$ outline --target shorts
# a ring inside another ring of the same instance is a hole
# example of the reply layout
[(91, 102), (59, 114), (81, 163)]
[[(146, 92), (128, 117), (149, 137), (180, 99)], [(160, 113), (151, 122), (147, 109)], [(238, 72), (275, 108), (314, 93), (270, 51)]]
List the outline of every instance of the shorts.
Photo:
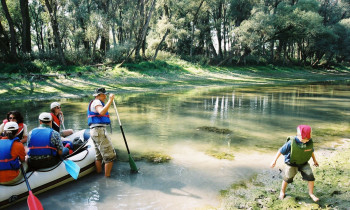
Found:
[(311, 168), (308, 162), (307, 164), (296, 166), (291, 166), (286, 164), (285, 167), (285, 171), (283, 179), (285, 181), (288, 183), (292, 183), (293, 181), (293, 179), (298, 172), (299, 170), (300, 172), (303, 180), (308, 181), (315, 181), (315, 179)]
[(106, 128), (104, 127), (95, 127), (90, 129), (90, 135), (94, 143), (95, 147), (96, 156), (96, 160), (100, 160), (99, 161), (103, 160), (105, 163), (112, 162), (116, 159), (116, 154), (113, 146), (111, 142), (110, 138), (107, 134)]

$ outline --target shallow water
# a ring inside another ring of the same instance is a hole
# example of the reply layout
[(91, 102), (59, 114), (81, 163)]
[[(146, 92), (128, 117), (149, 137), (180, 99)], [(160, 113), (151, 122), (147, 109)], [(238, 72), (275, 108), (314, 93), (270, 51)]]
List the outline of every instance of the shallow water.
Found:
[[(157, 164), (140, 161), (135, 161), (140, 170), (139, 174), (130, 174), (130, 168), (126, 160), (127, 154), (114, 109), (109, 109), (112, 120), (112, 139), (119, 157), (112, 172), (112, 178), (106, 179), (101, 175), (93, 174), (37, 196), (46, 209), (62, 208), (73, 209), (191, 209), (199, 207), (219, 205), (219, 191), (228, 187), (233, 183), (244, 179), (248, 179), (255, 173), (267, 168), (278, 148), (284, 143), (286, 136), (295, 134), (297, 124), (308, 124), (313, 128), (314, 138), (316, 148), (326, 147), (343, 135), (349, 135), (350, 97), (350, 86), (346, 84), (309, 84), (293, 86), (260, 86), (213, 88), (201, 88), (183, 91), (117, 95), (116, 99), (118, 110), (131, 153), (136, 157), (148, 152), (160, 152), (173, 157), (169, 163)], [(26, 101), (20, 104), (16, 101), (1, 102), (0, 112), (4, 117), (8, 110), (17, 109), (23, 114), (28, 128), (32, 129), (38, 125), (37, 118), (41, 111), (49, 111), (50, 101)], [(77, 130), (86, 128), (86, 108), (91, 97), (81, 99), (64, 99), (60, 101), (65, 117), (65, 127)], [(210, 155), (224, 153), (234, 155), (234, 160), (220, 160)], [(222, 134), (200, 129), (205, 126), (218, 130), (227, 129), (232, 132)], [(9, 209), (27, 209), (26, 201), (22, 201)], [(279, 163), (283, 162), (281, 157)]]

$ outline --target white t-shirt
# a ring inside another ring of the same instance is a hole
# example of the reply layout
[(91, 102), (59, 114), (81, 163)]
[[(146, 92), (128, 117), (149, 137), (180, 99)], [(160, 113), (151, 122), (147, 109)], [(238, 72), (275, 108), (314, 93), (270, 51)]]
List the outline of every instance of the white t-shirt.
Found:
[[(98, 113), (96, 110), (96, 106), (100, 105), (103, 106), (100, 100), (96, 99), (91, 103), (90, 110), (93, 112)], [(106, 124), (91, 124), (90, 127), (91, 128), (98, 126), (100, 127), (101, 126), (105, 127), (108, 125)]]
[(96, 106), (100, 105), (103, 106), (100, 100), (96, 99), (92, 102), (90, 109), (91, 107), (91, 111), (97, 113), (96, 108)]

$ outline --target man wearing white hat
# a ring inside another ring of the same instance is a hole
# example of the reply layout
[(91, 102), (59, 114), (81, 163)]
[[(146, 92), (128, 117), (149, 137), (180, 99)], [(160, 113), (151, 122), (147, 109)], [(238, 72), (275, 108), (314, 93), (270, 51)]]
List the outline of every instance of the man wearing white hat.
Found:
[[(88, 124), (90, 127), (90, 135), (94, 143), (95, 147), (96, 154), (96, 158), (95, 162), (97, 173), (102, 173), (102, 162), (106, 163), (105, 164), (105, 176), (108, 177), (110, 176), (113, 165), (113, 162), (116, 158), (115, 150), (112, 144), (109, 136), (107, 133), (106, 126), (111, 124), (110, 122), (108, 110), (112, 103), (114, 99), (114, 94), (110, 94), (106, 92), (105, 88), (97, 88), (94, 93), (95, 99), (90, 102), (87, 113), (88, 115)], [(109, 94), (109, 98), (106, 104), (104, 104), (107, 97), (107, 94)]]
[(23, 176), (20, 170), (20, 162), (24, 162), (26, 153), (23, 144), (20, 142), (18, 137), (15, 137), (17, 132), (19, 128), (17, 122), (7, 122), (4, 127), (5, 136), (0, 141), (0, 184), (7, 185), (13, 184), (21, 180)]
[(64, 157), (69, 153), (68, 149), (63, 146), (60, 135), (58, 132), (52, 129), (52, 117), (50, 113), (44, 112), (39, 115), (39, 120), (40, 126), (30, 131), (28, 138), (28, 149), (29, 147), (28, 156), (28, 164), (31, 170), (36, 170), (42, 168), (46, 168), (51, 167), (57, 164), (60, 160), (60, 156)]

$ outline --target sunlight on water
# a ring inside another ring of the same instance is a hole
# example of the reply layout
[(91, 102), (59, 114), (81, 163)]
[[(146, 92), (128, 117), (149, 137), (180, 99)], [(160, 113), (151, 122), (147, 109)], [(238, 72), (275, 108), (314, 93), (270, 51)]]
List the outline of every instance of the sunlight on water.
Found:
[[(154, 164), (143, 161), (136, 161), (141, 173), (135, 175), (129, 174), (125, 145), (113, 107), (109, 111), (112, 122), (112, 128), (108, 128), (119, 157), (110, 179), (105, 179), (100, 175), (92, 174), (80, 180), (51, 191), (46, 195), (39, 196), (46, 205), (52, 205), (54, 196), (68, 204), (60, 204), (62, 208), (70, 209), (69, 205), (82, 209), (190, 209), (207, 205), (216, 205), (219, 190), (227, 188), (232, 182), (248, 178), (261, 169), (266, 168), (277, 150), (289, 135), (295, 135), (297, 124), (309, 124), (313, 129), (313, 135), (316, 147), (326, 147), (335, 141), (350, 135), (349, 121), (350, 113), (350, 87), (346, 85), (327, 85), (265, 86), (218, 88), (203, 88), (178, 92), (165, 92), (117, 95), (116, 102), (127, 141), (132, 155), (138, 156), (148, 152), (159, 152), (169, 155), (172, 159), (170, 163)], [(87, 127), (86, 111), (90, 97), (81, 99), (64, 99), (60, 101), (65, 117), (65, 127), (79, 130)], [(37, 116), (44, 111), (49, 111), (50, 101), (26, 101), (20, 103), (15, 102), (1, 102), (0, 113), (5, 117), (7, 111), (14, 109), (21, 111), (30, 130), (38, 125)], [(234, 160), (219, 159), (228, 155)], [(64, 193), (61, 189), (69, 189), (69, 193)], [(26, 207), (22, 202), (19, 208)]]

